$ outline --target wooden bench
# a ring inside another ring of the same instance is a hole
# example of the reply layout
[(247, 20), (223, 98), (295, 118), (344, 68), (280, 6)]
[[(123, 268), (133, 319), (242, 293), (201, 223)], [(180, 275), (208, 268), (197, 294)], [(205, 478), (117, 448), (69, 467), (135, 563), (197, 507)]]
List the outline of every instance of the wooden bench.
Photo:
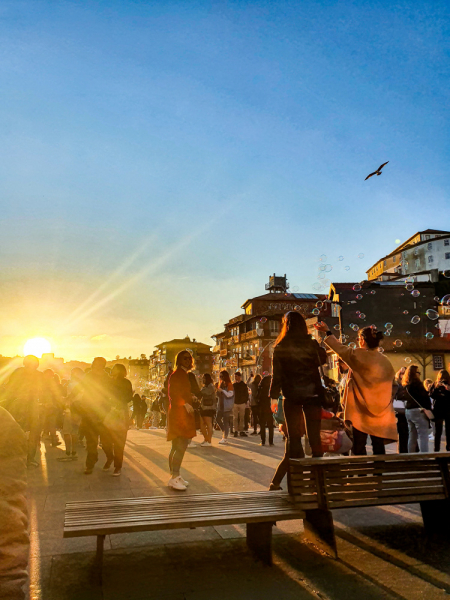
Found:
[(432, 453), (428, 454), (409, 454), (338, 457), (310, 459), (290, 459), (288, 488), (294, 503), (300, 502), (313, 503), (317, 500), (317, 507), (305, 511), (304, 526), (305, 538), (337, 558), (337, 552), (332, 513), (332, 509), (336, 509), (414, 503), (420, 503), (424, 526), (427, 532), (450, 532), (450, 476), (449, 471), (450, 453)]
[(298, 503), (293, 504), (287, 492), (254, 492), (167, 496), (66, 503), (64, 537), (97, 536), (97, 560), (101, 569), (105, 536), (112, 534), (185, 528), (246, 523), (247, 544), (256, 556), (267, 564), (271, 564), (271, 539), (272, 525), (278, 521), (305, 518), (305, 509), (317, 508), (317, 499), (311, 501), (300, 499)]

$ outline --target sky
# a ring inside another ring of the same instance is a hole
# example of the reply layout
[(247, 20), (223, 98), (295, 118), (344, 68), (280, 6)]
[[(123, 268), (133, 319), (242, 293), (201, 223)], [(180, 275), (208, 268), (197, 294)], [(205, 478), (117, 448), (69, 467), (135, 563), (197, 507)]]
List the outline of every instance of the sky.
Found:
[[(1, 205), (0, 236), (1, 286), (0, 355), (21, 354), (26, 340), (39, 335), (51, 341), (55, 355), (75, 359), (149, 354), (159, 342), (188, 335), (208, 344), (247, 299), (262, 294), (270, 273), (286, 274), (293, 290), (309, 293), (317, 289), (319, 257), (326, 254), (329, 281), (361, 281), (371, 265), (417, 231), (429, 228), (450, 230), (449, 195), (449, 46), (450, 6), (447, 2), (285, 1), (86, 1), (4, 0), (0, 5), (0, 155)], [(365, 176), (389, 159), (382, 176), (364, 181)]]

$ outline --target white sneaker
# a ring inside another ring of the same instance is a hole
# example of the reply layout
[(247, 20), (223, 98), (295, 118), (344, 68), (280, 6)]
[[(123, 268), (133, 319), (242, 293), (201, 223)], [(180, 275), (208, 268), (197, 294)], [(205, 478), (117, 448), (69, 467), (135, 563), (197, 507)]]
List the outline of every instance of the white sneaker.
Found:
[(183, 484), (184, 485), (187, 487), (189, 486), (189, 482), (187, 481), (180, 475), (179, 477)]
[(196, 448), (197, 446), (198, 445), (192, 442), (188, 445), (188, 448)]
[(205, 440), (205, 441), (200, 444), (200, 447), (208, 447), (213, 445), (209, 442)]
[(171, 478), (168, 483), (168, 487), (170, 487), (175, 490), (181, 491), (185, 491), (187, 489), (186, 485), (184, 485), (182, 478), (179, 476), (175, 478)]
[(228, 443), (227, 439), (223, 438), (217, 443), (224, 445), (227, 445)]

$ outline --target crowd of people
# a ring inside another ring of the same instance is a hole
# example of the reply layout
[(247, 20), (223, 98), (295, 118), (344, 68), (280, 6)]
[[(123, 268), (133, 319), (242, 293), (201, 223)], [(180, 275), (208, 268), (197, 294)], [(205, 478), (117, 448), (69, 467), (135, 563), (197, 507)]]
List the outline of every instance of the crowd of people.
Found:
[[(231, 377), (227, 370), (222, 370), (216, 383), (208, 372), (202, 376), (202, 387), (197, 381), (193, 356), (187, 349), (177, 354), (174, 370), (169, 371), (160, 395), (148, 404), (145, 398), (133, 392), (125, 366), (119, 363), (108, 369), (104, 358), (96, 357), (87, 371), (72, 369), (70, 381), (62, 381), (52, 370), (38, 371), (39, 361), (34, 355), (25, 357), (23, 367), (13, 372), (1, 395), (1, 402), (27, 435), (27, 467), (39, 466), (36, 455), (43, 435), (54, 446), (61, 445), (60, 432), (64, 441), (65, 455), (57, 460), (73, 461), (78, 458), (78, 445), (86, 445), (85, 475), (90, 475), (99, 459), (99, 444), (106, 458), (103, 468), (106, 472), (114, 465), (113, 476), (120, 476), (128, 430), (133, 419), (137, 429), (142, 428), (146, 415), (152, 429), (164, 428), (171, 445), (169, 457), (170, 488), (180, 491), (186, 490), (188, 483), (180, 474), (184, 454), (199, 430), (203, 436), (201, 447), (211, 447), (215, 428), (221, 431), (220, 445), (228, 445), (229, 439), (260, 435), (260, 446), (274, 446), (274, 430), (278, 423), (285, 439), (285, 454), (274, 475), (269, 489), (278, 490), (287, 471), (288, 459), (305, 457), (305, 440), (313, 457), (323, 457), (322, 422), (328, 408), (351, 438), (352, 454), (364, 455), (369, 436), (374, 454), (384, 454), (386, 444), (398, 441), (398, 452), (428, 452), (430, 438), (434, 440), (434, 450), (439, 452), (444, 424), (447, 435), (450, 425), (450, 374), (444, 370), (439, 372), (436, 381), (421, 381), (419, 366), (411, 365), (395, 373), (389, 359), (378, 349), (384, 334), (370, 326), (358, 331), (358, 348), (352, 348), (341, 343), (322, 321), (315, 328), (324, 335), (321, 345), (309, 334), (304, 318), (297, 312), (287, 312), (283, 319), (281, 331), (274, 345), (271, 373), (253, 375), (245, 382), (238, 370)], [(339, 359), (339, 378), (336, 382), (326, 378), (321, 367), (327, 360), (327, 346)]]

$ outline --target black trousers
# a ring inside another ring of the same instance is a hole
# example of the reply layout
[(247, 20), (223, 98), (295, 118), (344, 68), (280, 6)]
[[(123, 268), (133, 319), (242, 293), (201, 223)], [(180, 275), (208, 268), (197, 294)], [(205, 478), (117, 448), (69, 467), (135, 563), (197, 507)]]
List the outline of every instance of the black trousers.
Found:
[(396, 413), (398, 436), (399, 434), (398, 449), (399, 453), (408, 453), (408, 443), (409, 433), (408, 424), (404, 413)]
[(256, 405), (252, 406), (251, 407), (252, 418), (253, 424), (253, 428), (255, 432), (256, 432), (258, 424), (259, 424), (259, 407)]
[(284, 457), (278, 466), (272, 481), (273, 485), (279, 485), (286, 474), (288, 470), (289, 462), (289, 458), (304, 458), (304, 452), (301, 440), (301, 434), (303, 414), (305, 418), (308, 437), (312, 452), (313, 457), (319, 457), (323, 456), (320, 434), (321, 420), (321, 400), (318, 398), (285, 398), (283, 402), (283, 407), (287, 432)]
[(445, 421), (446, 439), (446, 450), (450, 452), (450, 414), (448, 414), (442, 419), (435, 419), (435, 430), (434, 449), (435, 453), (440, 451), (440, 446), (443, 429), (443, 425)]
[(266, 441), (266, 426), (269, 431), (269, 444), (273, 444), (274, 434), (274, 420), (272, 411), (270, 407), (260, 407), (259, 413), (260, 419), (260, 430), (261, 440), (264, 445)]
[[(368, 434), (360, 431), (353, 427), (353, 442), (352, 455), (361, 456), (367, 455), (366, 446)], [(373, 450), (373, 454), (385, 454), (385, 446), (383, 438), (378, 437), (376, 436), (370, 435)]]

